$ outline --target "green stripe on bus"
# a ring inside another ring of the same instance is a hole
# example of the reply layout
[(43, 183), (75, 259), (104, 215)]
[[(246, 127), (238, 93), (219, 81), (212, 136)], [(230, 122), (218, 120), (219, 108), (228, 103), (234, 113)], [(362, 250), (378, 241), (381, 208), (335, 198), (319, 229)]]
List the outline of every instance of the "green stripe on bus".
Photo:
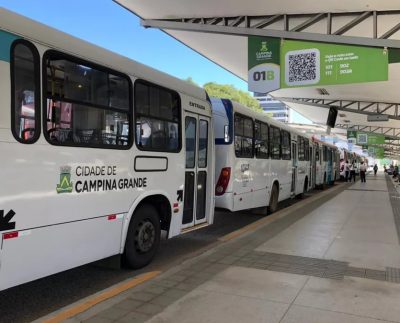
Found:
[(9, 62), (10, 60), (10, 49), (12, 42), (20, 37), (17, 36), (13, 34), (0, 30), (0, 60), (3, 61)]

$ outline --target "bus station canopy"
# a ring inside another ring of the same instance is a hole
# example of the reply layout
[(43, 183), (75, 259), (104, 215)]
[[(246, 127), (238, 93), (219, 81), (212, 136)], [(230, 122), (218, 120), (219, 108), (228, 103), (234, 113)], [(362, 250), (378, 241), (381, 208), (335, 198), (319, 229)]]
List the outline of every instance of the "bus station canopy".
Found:
[[(158, 28), (194, 50), (247, 82), (247, 36), (251, 35), (277, 37), (285, 39), (293, 39), (376, 47), (391, 50), (400, 49), (400, 4), (398, 0), (342, 0), (330, 1), (304, 0), (300, 3), (295, 0), (250, 0), (244, 1), (216, 0), (149, 0), (145, 1), (129, 0), (113, 0), (141, 18), (143, 27)], [(292, 108), (314, 122), (325, 125), (330, 105), (337, 107), (339, 112), (336, 124), (340, 128), (346, 129), (351, 127), (361, 130), (384, 133), (391, 144), (400, 137), (400, 116), (399, 112), (400, 98), (400, 63), (391, 63), (389, 67), (389, 81), (338, 85), (281, 89), (270, 93), (275, 97), (283, 101)], [(389, 115), (389, 121), (368, 121), (368, 116), (379, 114)]]

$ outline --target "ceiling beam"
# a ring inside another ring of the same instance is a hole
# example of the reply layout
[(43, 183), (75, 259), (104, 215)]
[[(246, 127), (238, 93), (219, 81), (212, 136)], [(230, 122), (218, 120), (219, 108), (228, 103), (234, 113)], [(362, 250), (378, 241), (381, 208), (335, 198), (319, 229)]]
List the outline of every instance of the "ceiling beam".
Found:
[(370, 12), (366, 11), (368, 12), (363, 12), (363, 13), (356, 17), (351, 21), (337, 30), (337, 31), (332, 34), (336, 35), (342, 35), (346, 32), (354, 27), (372, 15), (372, 12)]
[(193, 32), (221, 34), (239, 36), (259, 36), (308, 41), (354, 45), (374, 47), (400, 48), (400, 40), (388, 39), (376, 39), (364, 37), (333, 35), (329, 35), (316, 33), (284, 31), (285, 30), (262, 29), (214, 25), (171, 21), (165, 20), (151, 20), (141, 20), (141, 25), (146, 28), (156, 28), (170, 30), (189, 31)]
[[(393, 37), (400, 29), (400, 22), (393, 26), (387, 26), (387, 23), (382, 24), (380, 22), (386, 20), (388, 15), (400, 17), (400, 10), (392, 11), (368, 11), (345, 13), (325, 13), (284, 14), (272, 15), (221, 17), (213, 17), (193, 18), (193, 17), (174, 19), (141, 19), (141, 25), (147, 28), (156, 28), (170, 30), (177, 30), (206, 33), (212, 33), (241, 36), (261, 36), (310, 41), (378, 47), (396, 48), (400, 48), (400, 37)], [(348, 36), (345, 33), (362, 23), (366, 24), (360, 31), (364, 34)], [(326, 28), (320, 28), (321, 32), (308, 32), (307, 29), (322, 21), (326, 22)], [(346, 23), (341, 22), (343, 17), (349, 17), (353, 19)], [(365, 29), (367, 29), (370, 36), (365, 37)], [(273, 29), (265, 28), (273, 24), (275, 24)], [(337, 30), (332, 32), (332, 26), (337, 26)], [(378, 30), (382, 33), (378, 36)]]
[(307, 20), (299, 25), (296, 26), (291, 29), (290, 31), (295, 32), (300, 32), (316, 23), (317, 22), (325, 18), (326, 14), (325, 13), (321, 13), (311, 17)]
[[(331, 101), (331, 100), (312, 99), (306, 98), (294, 98), (278, 97), (274, 97), (274, 99), (285, 102), (288, 102), (310, 106), (318, 107), (328, 109), (331, 107), (335, 107), (338, 111), (342, 111), (360, 114), (367, 115), (388, 115), (389, 119), (400, 120), (400, 116), (398, 116), (396, 110), (394, 114), (385, 113), (379, 113), (365, 110), (375, 105), (377, 106), (382, 104), (387, 105), (394, 105), (393, 103), (375, 102), (354, 101), (344, 100)], [(360, 108), (361, 105), (357, 103), (359, 102), (367, 105), (366, 107)], [(336, 102), (333, 105), (332, 102)], [(374, 110), (377, 111), (377, 109)]]

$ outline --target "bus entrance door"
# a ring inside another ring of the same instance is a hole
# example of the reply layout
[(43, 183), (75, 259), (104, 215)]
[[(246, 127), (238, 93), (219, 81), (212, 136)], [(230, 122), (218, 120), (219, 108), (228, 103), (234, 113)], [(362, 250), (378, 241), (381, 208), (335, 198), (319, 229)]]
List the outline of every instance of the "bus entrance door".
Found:
[(311, 188), (314, 188), (316, 185), (316, 169), (317, 157), (316, 159), (317, 151), (317, 147), (314, 145), (312, 145), (312, 150), (310, 155), (311, 161), (311, 179), (310, 184), (311, 182)]
[(294, 196), (296, 192), (297, 178), (297, 167), (298, 161), (297, 163), (298, 158), (297, 153), (297, 144), (296, 142), (292, 142), (292, 172), (291, 191), (291, 195)]
[(207, 222), (207, 216), (206, 211), (209, 202), (207, 196), (211, 194), (207, 192), (209, 169), (210, 166), (208, 162), (210, 152), (209, 147), (210, 119), (206, 117), (190, 113), (186, 113), (185, 124), (186, 162), (184, 201), (184, 208), (182, 222), (182, 228), (188, 228)]

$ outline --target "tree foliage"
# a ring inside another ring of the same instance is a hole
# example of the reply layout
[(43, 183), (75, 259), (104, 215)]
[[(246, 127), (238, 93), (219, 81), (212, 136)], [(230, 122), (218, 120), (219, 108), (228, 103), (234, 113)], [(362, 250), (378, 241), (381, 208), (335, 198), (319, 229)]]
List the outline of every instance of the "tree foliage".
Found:
[(236, 88), (232, 85), (223, 85), (212, 82), (204, 84), (204, 88), (207, 92), (210, 97), (215, 97), (229, 99), (237, 102), (242, 104), (247, 107), (259, 112), (262, 111), (259, 102), (248, 93), (243, 91)]
[(196, 86), (200, 87), (199, 84), (198, 84), (194, 81), (192, 77), (189, 77), (184, 80)]
[[(240, 103), (249, 108), (262, 113), (262, 109), (260, 106), (259, 102), (247, 92), (240, 90), (236, 88), (232, 85), (228, 85), (218, 84), (214, 82), (209, 82), (203, 85), (204, 88), (207, 92), (210, 97), (213, 97), (229, 99), (236, 102)], [(193, 79), (192, 77), (189, 77), (184, 80), (196, 86), (199, 86)]]

